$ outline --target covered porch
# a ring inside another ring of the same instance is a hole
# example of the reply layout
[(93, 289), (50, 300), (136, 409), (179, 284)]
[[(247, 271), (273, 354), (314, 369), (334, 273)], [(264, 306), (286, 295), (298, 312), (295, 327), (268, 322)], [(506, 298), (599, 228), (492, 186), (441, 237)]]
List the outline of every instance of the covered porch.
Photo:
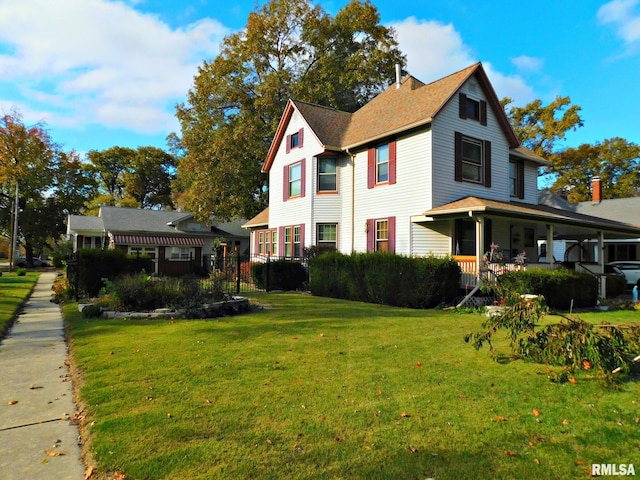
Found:
[[(421, 228), (414, 229), (416, 254), (438, 253), (452, 256), (460, 265), (462, 272), (461, 285), (463, 289), (475, 288), (480, 283), (481, 273), (489, 271), (489, 275), (498, 275), (508, 270), (536, 268), (556, 268), (561, 264), (597, 275), (603, 274), (605, 261), (604, 249), (606, 240), (611, 239), (637, 237), (640, 232), (640, 227), (597, 217), (593, 217), (542, 205), (527, 204), (519, 202), (504, 202), (474, 197), (467, 197), (430, 210), (419, 216), (412, 217), (412, 222)], [(568, 252), (555, 259), (551, 247), (548, 252), (540, 247), (554, 245), (554, 240), (565, 239)], [(416, 250), (431, 245), (439, 246), (440, 251), (432, 249), (422, 253)], [(491, 258), (496, 251), (500, 254), (495, 258)]]

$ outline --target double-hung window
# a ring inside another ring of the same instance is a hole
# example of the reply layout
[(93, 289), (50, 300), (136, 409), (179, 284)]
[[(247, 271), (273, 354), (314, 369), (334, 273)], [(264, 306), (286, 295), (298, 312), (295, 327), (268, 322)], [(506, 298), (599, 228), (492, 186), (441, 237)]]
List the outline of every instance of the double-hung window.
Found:
[(381, 220), (375, 220), (375, 251), (385, 252), (389, 252), (389, 223), (387, 219)]
[(384, 144), (376, 147), (376, 183), (384, 183), (389, 181), (389, 144)]
[(491, 142), (482, 140), (464, 135), (459, 132), (455, 132), (455, 180), (460, 182), (465, 181), (484, 185), (486, 187), (491, 187)]
[(324, 223), (317, 225), (317, 245), (328, 246), (335, 248), (337, 248), (337, 224), (333, 223)]
[(462, 176), (463, 180), (480, 183), (484, 182), (483, 181), (483, 142), (479, 140), (462, 136)]
[(522, 199), (524, 198), (524, 162), (520, 160), (511, 160), (509, 163), (509, 182), (510, 196)]
[(337, 192), (337, 176), (336, 157), (328, 157), (326, 158), (318, 158), (318, 169), (317, 188), (318, 192)]
[(301, 195), (302, 178), (302, 163), (297, 163), (290, 166), (289, 165), (288, 185), (288, 198), (296, 197)]
[(284, 227), (284, 256), (287, 258), (301, 258), (301, 226), (291, 226), (289, 227)]

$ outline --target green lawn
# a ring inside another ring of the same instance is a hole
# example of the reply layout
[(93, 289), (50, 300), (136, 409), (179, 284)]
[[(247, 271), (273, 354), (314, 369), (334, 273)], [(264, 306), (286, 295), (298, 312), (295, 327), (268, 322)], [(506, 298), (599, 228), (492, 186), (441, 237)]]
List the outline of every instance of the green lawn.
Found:
[(15, 272), (11, 273), (3, 272), (0, 278), (0, 339), (13, 320), (18, 310), (28, 296), (31, 292), (39, 276), (39, 273), (30, 271), (24, 276), (17, 276)]
[[(212, 320), (110, 320), (81, 318), (73, 304), (64, 308), (70, 327), (72, 353), (85, 378), (80, 394), (87, 406), (91, 445), (98, 473), (120, 471), (130, 479), (339, 479), (479, 479), (585, 479), (592, 463), (634, 463), (640, 471), (640, 382), (624, 383), (618, 391), (604, 388), (599, 382), (580, 374), (575, 385), (550, 383), (545, 366), (516, 361), (506, 365), (491, 361), (488, 350), (476, 351), (463, 341), (463, 334), (480, 329), (482, 315), (402, 309), (293, 294), (270, 294), (253, 297), (270, 308), (248, 315)], [(592, 321), (637, 321), (640, 313), (605, 313), (584, 315)], [(498, 345), (506, 353), (506, 342)]]

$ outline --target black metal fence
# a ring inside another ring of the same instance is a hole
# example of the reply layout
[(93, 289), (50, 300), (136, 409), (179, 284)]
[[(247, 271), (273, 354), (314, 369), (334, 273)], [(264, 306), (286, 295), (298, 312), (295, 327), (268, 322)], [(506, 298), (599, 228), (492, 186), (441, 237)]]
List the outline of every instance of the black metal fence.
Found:
[[(302, 263), (297, 259), (258, 255), (232, 255), (225, 257), (216, 259), (215, 263), (212, 267), (212, 277), (222, 277), (225, 293), (235, 294), (270, 291), (276, 288), (272, 282), (271, 265), (274, 261), (288, 261)], [(255, 278), (253, 272), (255, 264), (262, 264), (261, 278)], [(308, 283), (308, 269), (306, 280)]]

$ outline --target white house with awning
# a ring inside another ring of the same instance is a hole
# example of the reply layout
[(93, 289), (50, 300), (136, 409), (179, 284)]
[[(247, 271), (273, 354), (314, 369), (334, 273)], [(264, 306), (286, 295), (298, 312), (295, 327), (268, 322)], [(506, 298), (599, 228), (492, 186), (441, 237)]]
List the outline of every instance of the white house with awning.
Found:
[(112, 248), (124, 250), (129, 254), (150, 256), (154, 261), (156, 274), (175, 274), (190, 271), (210, 271), (212, 254), (220, 254), (226, 256), (232, 252), (246, 253), (249, 247), (249, 235), (241, 226), (244, 221), (226, 222), (211, 222), (205, 223), (197, 221), (191, 213), (175, 211), (162, 211), (102, 206), (97, 216), (68, 215), (67, 233), (73, 244), (74, 252), (84, 248)]

